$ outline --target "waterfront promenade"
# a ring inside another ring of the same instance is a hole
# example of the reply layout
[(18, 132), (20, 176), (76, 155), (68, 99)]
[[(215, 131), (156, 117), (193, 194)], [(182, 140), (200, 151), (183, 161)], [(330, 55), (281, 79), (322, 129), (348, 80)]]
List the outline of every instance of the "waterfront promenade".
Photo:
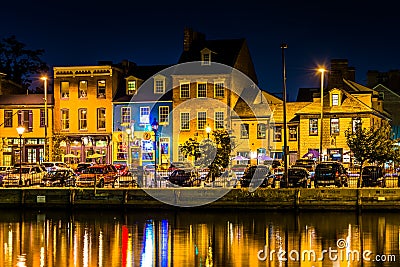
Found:
[[(157, 209), (172, 209), (181, 207), (219, 209), (299, 210), (387, 210), (400, 209), (400, 188), (308, 188), (282, 189), (260, 188), (252, 192), (245, 188), (228, 190), (224, 188), (148, 188), (144, 189), (136, 188), (103, 188), (99, 189), (87, 188), (0, 188), (0, 208), (72, 208), (77, 209), (81, 208), (124, 209), (134, 208)], [(226, 194), (222, 191), (219, 199), (213, 199), (215, 190), (224, 190)], [(166, 204), (158, 200), (163, 198), (168, 199), (173, 205)], [(208, 204), (197, 206), (199, 202)], [(153, 196), (157, 196), (156, 200)]]

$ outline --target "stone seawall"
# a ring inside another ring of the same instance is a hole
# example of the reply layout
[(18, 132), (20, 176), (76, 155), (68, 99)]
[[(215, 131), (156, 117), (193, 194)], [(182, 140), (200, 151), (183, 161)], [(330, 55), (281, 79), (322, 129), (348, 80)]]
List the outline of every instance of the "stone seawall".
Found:
[[(302, 189), (258, 189), (252, 193), (245, 189), (233, 189), (217, 200), (212, 199), (211, 190), (227, 190), (215, 188), (199, 188), (139, 189), (118, 189), (60, 188), (0, 188), (0, 208), (20, 207), (25, 208), (153, 208), (171, 208), (196, 206), (197, 201), (208, 204), (196, 207), (199, 208), (234, 209), (259, 209), (314, 210), (371, 210), (400, 209), (400, 188), (342, 188), (338, 189), (332, 188)], [(152, 197), (153, 194), (159, 199), (174, 197), (170, 200), (174, 205), (165, 204)]]

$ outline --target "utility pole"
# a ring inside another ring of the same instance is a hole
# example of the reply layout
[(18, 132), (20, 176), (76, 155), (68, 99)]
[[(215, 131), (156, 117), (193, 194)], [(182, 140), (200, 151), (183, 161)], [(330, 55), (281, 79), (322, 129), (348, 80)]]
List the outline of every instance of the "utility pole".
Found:
[(281, 45), (282, 53), (282, 64), (283, 84), (283, 129), (284, 133), (283, 136), (284, 144), (283, 148), (284, 166), (284, 177), (286, 184), (287, 186), (288, 184), (288, 175), (287, 177), (288, 169), (288, 149), (289, 151), (287, 144), (287, 124), (286, 103), (286, 72), (285, 55), (284, 51), (288, 47), (286, 43), (282, 43)]

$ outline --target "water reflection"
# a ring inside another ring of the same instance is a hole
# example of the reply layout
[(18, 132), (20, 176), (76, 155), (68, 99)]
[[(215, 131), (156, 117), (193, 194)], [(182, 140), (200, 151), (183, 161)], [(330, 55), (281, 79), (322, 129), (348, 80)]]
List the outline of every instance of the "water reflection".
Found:
[(0, 217), (0, 239), (1, 243), (0, 266), (15, 266), (42, 267), (65, 266), (106, 267), (159, 266), (163, 267), (178, 266), (298, 266), (306, 267), (319, 266), (399, 266), (400, 218), (396, 213), (365, 213), (361, 215), (349, 212), (301, 213), (255, 212), (213, 212), (199, 209), (197, 212), (175, 211), (166, 211), (92, 212), (88, 211), (72, 212), (53, 212), (39, 213), (34, 211), (16, 212), (2, 211)]

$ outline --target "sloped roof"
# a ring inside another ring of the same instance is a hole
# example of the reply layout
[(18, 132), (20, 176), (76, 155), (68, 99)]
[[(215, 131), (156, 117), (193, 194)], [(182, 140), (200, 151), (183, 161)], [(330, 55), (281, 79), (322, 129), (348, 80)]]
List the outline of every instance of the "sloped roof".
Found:
[(356, 82), (345, 79), (343, 79), (344, 83), (349, 87), (355, 92), (362, 92), (375, 93), (376, 95), (376, 92), (372, 89), (357, 83)]
[[(298, 120), (297, 115), (297, 111), (310, 104), (309, 102), (287, 102), (286, 105), (286, 118), (288, 123)], [(272, 118), (273, 122), (278, 123), (283, 123), (283, 103), (280, 104), (272, 106)]]
[[(11, 95), (2, 95), (0, 98), (0, 105), (44, 105), (44, 94), (15, 94)], [(54, 103), (54, 99), (53, 94), (47, 94), (47, 104), (49, 105), (53, 105)]]
[(271, 117), (271, 106), (283, 102), (280, 99), (268, 93), (257, 88), (249, 87), (243, 90), (237, 102), (233, 109), (237, 116), (232, 114), (232, 118), (254, 118)]
[(312, 102), (314, 94), (319, 94), (320, 96), (320, 88), (299, 88), (296, 100), (296, 102)]

